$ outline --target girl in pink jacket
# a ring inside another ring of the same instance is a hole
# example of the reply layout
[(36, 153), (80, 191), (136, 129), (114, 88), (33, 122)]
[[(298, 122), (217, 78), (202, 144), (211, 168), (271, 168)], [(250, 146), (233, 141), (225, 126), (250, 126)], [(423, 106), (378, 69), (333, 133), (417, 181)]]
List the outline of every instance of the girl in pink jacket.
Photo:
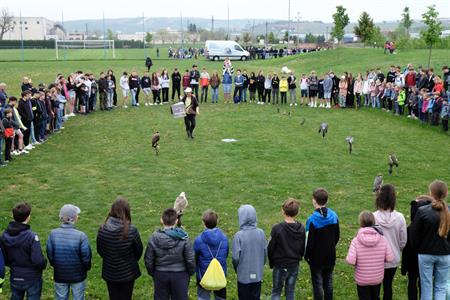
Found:
[(346, 259), (348, 264), (355, 266), (355, 280), (357, 284), (357, 291), (359, 299), (369, 300), (374, 299), (379, 299), (381, 285), (384, 275), (384, 263), (393, 261), (394, 256), (387, 241), (378, 227), (375, 227), (375, 218), (372, 212), (366, 211), (362, 211), (359, 216), (360, 228), (356, 236), (352, 241)]

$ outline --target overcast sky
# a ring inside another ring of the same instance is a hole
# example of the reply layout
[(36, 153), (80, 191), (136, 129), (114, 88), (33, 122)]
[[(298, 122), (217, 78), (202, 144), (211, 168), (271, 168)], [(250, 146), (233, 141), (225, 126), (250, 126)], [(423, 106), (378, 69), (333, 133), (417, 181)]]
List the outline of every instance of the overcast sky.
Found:
[[(102, 17), (102, 10), (105, 14), (105, 18), (138, 17), (144, 13), (146, 17), (178, 17), (182, 11), (184, 17), (202, 17), (211, 18), (212, 14), (217, 19), (227, 19), (227, 0), (110, 0), (65, 0), (61, 1), (47, 0), (0, 0), (0, 7), (7, 7), (14, 15), (18, 16), (21, 9), (22, 16), (43, 16), (53, 20), (61, 20), (61, 14), (63, 10), (65, 20), (86, 19), (97, 19)], [(317, 20), (329, 22), (336, 5), (342, 5), (347, 8), (351, 21), (356, 21), (361, 12), (365, 10), (373, 17), (376, 22), (400, 19), (401, 10), (406, 6), (410, 7), (412, 19), (420, 19), (422, 14), (428, 5), (435, 4), (440, 13), (440, 17), (450, 18), (450, 0), (342, 0), (338, 1), (332, 0), (291, 0), (291, 19), (296, 19), (299, 13), (301, 20), (310, 21)], [(252, 18), (263, 19), (288, 19), (288, 0), (229, 0), (231, 19), (248, 19)]]

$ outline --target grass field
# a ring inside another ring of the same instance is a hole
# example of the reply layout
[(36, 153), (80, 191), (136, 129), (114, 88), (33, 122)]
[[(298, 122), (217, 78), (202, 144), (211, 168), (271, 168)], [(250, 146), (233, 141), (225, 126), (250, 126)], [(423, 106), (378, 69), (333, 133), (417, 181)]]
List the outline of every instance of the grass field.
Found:
[[(166, 106), (112, 111), (69, 120), (63, 133), (54, 136), (27, 156), (21, 157), (0, 171), (0, 228), (5, 228), (10, 218), (10, 209), (17, 201), (25, 200), (33, 204), (32, 227), (40, 235), (43, 245), (51, 229), (58, 227), (58, 209), (67, 202), (79, 205), (83, 212), (77, 227), (88, 234), (94, 251), (93, 267), (88, 276), (87, 299), (107, 299), (106, 286), (101, 277), (101, 260), (95, 251), (95, 238), (98, 227), (104, 221), (111, 203), (120, 194), (131, 202), (133, 222), (140, 231), (144, 243), (158, 226), (160, 212), (171, 205), (180, 191), (186, 191), (191, 204), (183, 220), (192, 239), (201, 232), (201, 213), (208, 208), (215, 208), (221, 218), (220, 226), (230, 239), (238, 229), (237, 208), (245, 202), (254, 205), (258, 212), (259, 226), (269, 235), (271, 226), (280, 221), (280, 205), (288, 196), (301, 200), (301, 212), (298, 219), (303, 223), (312, 211), (311, 194), (314, 188), (324, 186), (330, 193), (330, 205), (340, 216), (342, 237), (338, 247), (338, 260), (335, 273), (335, 299), (356, 299), (356, 290), (353, 280), (353, 270), (343, 262), (351, 240), (357, 229), (357, 215), (363, 209), (374, 210), (371, 188), (374, 176), (381, 171), (385, 176), (385, 181), (396, 185), (398, 193), (398, 210), (409, 216), (409, 202), (416, 196), (426, 192), (428, 183), (437, 178), (450, 182), (448, 149), (450, 140), (440, 129), (422, 125), (415, 121), (372, 110), (324, 110), (296, 107), (290, 116), (279, 113), (274, 106), (202, 104), (195, 141), (186, 140), (182, 120), (172, 119)], [(332, 69), (339, 73), (345, 70), (356, 72), (378, 66), (385, 69), (392, 63), (403, 65), (407, 63), (425, 64), (427, 51), (414, 51), (388, 56), (372, 49), (342, 49), (269, 61), (258, 61), (235, 64), (250, 70), (278, 71), (286, 64), (298, 74), (315, 69), (320, 72)], [(53, 81), (57, 72), (66, 73), (79, 69), (96, 73), (111, 67), (118, 73), (124, 70), (143, 70), (143, 61), (79, 61), (75, 62), (54, 62), (0, 63), (1, 77), (8, 85), (10, 95), (18, 93), (21, 76), (30, 75), (35, 83)], [(297, 299), (312, 299), (310, 278), (306, 263), (302, 262), (297, 287)], [(141, 260), (142, 277), (136, 282), (135, 299), (150, 299), (153, 285)], [(399, 157), (400, 167), (391, 178), (387, 176), (387, 154), (392, 151)], [(156, 68), (187, 68), (193, 61), (156, 60)], [(397, 272), (394, 299), (406, 299), (406, 279)], [(161, 154), (157, 158), (151, 150), (150, 137), (155, 129), (161, 132)], [(432, 62), (436, 69), (449, 62), (449, 50), (435, 51)], [(47, 269), (44, 274), (44, 299), (52, 299), (52, 269)], [(229, 299), (236, 299), (236, 275), (230, 267), (229, 277)], [(271, 271), (266, 267), (263, 288), (264, 299), (269, 298), (271, 286)], [(329, 135), (323, 140), (317, 132), (319, 124), (325, 120), (330, 124)], [(348, 155), (345, 137), (350, 134), (355, 137), (354, 154)], [(211, 70), (221, 68), (221, 64), (199, 60), (198, 64)], [(224, 138), (236, 138), (239, 142), (228, 144), (220, 142)], [(194, 280), (191, 280), (190, 298), (195, 299)], [(307, 122), (302, 127), (299, 120), (304, 117)], [(282, 107), (280, 112), (286, 112), (289, 107)], [(3, 292), (9, 296), (7, 286)]]

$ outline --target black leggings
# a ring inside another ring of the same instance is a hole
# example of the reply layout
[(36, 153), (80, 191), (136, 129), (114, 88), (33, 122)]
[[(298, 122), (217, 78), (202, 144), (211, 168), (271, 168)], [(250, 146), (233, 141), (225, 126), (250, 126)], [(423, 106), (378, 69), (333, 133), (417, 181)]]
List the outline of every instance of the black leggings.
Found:
[(392, 286), (394, 278), (397, 269), (396, 267), (394, 268), (390, 268), (384, 269), (383, 289), (383, 300), (392, 300)]
[(258, 102), (263, 102), (264, 96), (264, 89), (258, 88)]
[(192, 134), (195, 128), (196, 124), (195, 115), (193, 114), (187, 114), (184, 118), (186, 130), (186, 132), (192, 136)]
[(267, 99), (267, 103), (270, 103), (271, 101), (271, 89), (265, 89), (263, 100), (263, 101), (265, 104)]
[(168, 102), (169, 100), (169, 88), (162, 88), (162, 98), (163, 102)]
[(152, 90), (153, 98), (154, 103), (160, 103), (161, 101), (160, 94), (160, 90)]
[[(413, 274), (412, 275), (409, 271), (408, 274), (408, 300), (418, 300), (420, 297), (420, 280), (419, 275)], [(419, 291), (419, 295), (418, 297), (418, 293)]]
[(132, 282), (118, 283), (107, 282), (108, 291), (110, 300), (132, 300), (132, 297), (134, 285), (134, 281), (130, 281)]
[(173, 85), (172, 88), (172, 101), (174, 100), (175, 96), (176, 92), (177, 94), (177, 98), (178, 96), (177, 100), (179, 100), (180, 96), (180, 86), (179, 84), (177, 85)]
[[(11, 151), (13, 139), (13, 137), (8, 137), (10, 138), (5, 138), (5, 161), (10, 161), (11, 157)], [(1, 162), (1, 158), (0, 156), (0, 160)], [(0, 150), (1, 152), (1, 148)]]

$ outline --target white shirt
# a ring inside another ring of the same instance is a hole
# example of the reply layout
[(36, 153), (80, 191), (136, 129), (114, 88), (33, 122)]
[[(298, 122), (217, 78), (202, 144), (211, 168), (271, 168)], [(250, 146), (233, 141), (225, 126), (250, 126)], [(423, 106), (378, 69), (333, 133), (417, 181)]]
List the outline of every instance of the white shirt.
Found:
[(127, 90), (131, 89), (129, 88), (128, 77), (126, 75), (122, 75), (124, 76), (121, 76), (120, 81), (120, 86), (123, 90)]

